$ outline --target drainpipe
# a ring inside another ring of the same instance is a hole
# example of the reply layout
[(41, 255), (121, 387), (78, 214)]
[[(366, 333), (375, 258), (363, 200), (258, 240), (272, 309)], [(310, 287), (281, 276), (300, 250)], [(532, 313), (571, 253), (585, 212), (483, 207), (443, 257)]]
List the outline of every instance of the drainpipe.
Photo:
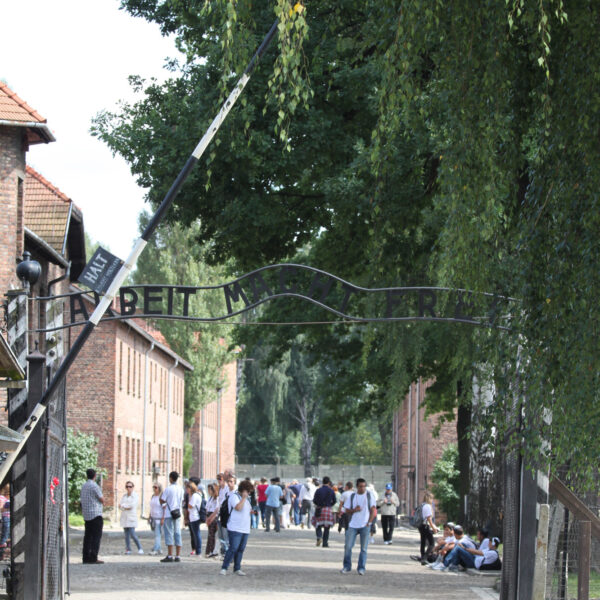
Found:
[(199, 475), (201, 480), (205, 478), (204, 461), (204, 436), (205, 414), (205, 407), (200, 408), (200, 467), (200, 471)]
[(420, 384), (421, 380), (420, 377), (417, 381), (417, 394), (415, 410), (416, 413), (415, 418), (415, 448), (416, 452), (415, 457), (415, 505), (419, 505), (419, 483), (420, 479), (419, 468), (419, 457), (420, 453), (419, 442), (419, 435), (420, 423), (419, 419), (420, 391)]
[(171, 428), (172, 397), (171, 388), (172, 390), (171, 381), (171, 374), (174, 369), (178, 366), (179, 360), (175, 358), (175, 362), (172, 366), (168, 371), (167, 392), (168, 401), (167, 428), (167, 476), (172, 471), (171, 458), (172, 453), (171, 446), (171, 438), (170, 434)]
[(142, 455), (142, 467), (141, 490), (141, 517), (143, 518), (144, 509), (146, 468), (147, 460), (147, 440), (147, 410), (149, 385), (148, 358), (149, 354), (154, 350), (155, 342), (152, 342), (150, 346), (145, 353), (144, 376), (144, 399), (143, 422), (143, 432)]
[[(412, 396), (414, 383), (410, 384), (408, 398), (408, 420), (407, 449), (408, 447), (407, 465), (411, 465), (412, 453), (412, 442), (411, 438), (412, 420)], [(414, 505), (413, 507), (411, 500), (411, 481), (409, 468), (408, 466), (406, 473), (407, 473), (406, 482), (406, 501), (408, 514), (412, 514)]]
[(217, 408), (217, 455), (216, 459), (217, 467), (217, 473), (222, 472), (220, 460), (221, 460), (221, 405), (221, 401), (222, 389), (220, 388), (218, 389)]

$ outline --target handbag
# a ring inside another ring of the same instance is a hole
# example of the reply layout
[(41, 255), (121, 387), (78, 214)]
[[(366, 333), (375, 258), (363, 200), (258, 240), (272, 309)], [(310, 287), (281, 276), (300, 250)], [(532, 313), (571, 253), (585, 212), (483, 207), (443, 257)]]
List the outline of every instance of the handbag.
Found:
[(175, 520), (179, 519), (181, 516), (181, 512), (179, 508), (175, 508), (177, 509), (170, 510), (170, 514), (172, 519)]

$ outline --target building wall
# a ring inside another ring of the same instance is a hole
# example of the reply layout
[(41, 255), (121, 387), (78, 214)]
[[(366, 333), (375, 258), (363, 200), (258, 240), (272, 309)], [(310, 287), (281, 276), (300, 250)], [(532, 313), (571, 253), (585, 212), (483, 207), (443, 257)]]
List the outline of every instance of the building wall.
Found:
[(165, 487), (168, 473), (173, 470), (181, 472), (183, 459), (183, 420), (184, 368), (179, 366), (168, 372), (175, 362), (174, 358), (156, 347), (145, 356), (150, 347), (149, 340), (123, 322), (112, 322), (99, 325), (83, 348), (69, 373), (67, 386), (68, 394), (68, 426), (80, 432), (92, 433), (98, 437), (99, 467), (107, 472), (102, 485), (109, 516), (118, 517), (114, 510), (125, 491), (125, 482), (132, 481), (140, 498), (141, 514), (148, 515), (153, 480), (157, 480)]
[(197, 411), (189, 434), (192, 445), (193, 459), (189, 474), (204, 479), (214, 479), (218, 473), (226, 469), (233, 470), (235, 466), (235, 440), (236, 418), (237, 380), (237, 365), (235, 361), (224, 366), (223, 372), (226, 383), (217, 400)]
[(20, 284), (15, 274), (16, 260), (22, 256), (23, 248), (23, 204), (22, 200), (25, 180), (26, 130), (21, 127), (2, 127), (0, 129), (0, 290), (3, 294), (6, 290), (19, 288)]
[(434, 430), (439, 423), (440, 415), (434, 415), (424, 418), (425, 410), (423, 406), (427, 388), (434, 383), (422, 381), (411, 384), (407, 395), (395, 415), (393, 421), (393, 433), (394, 469), (397, 492), (401, 503), (401, 511), (408, 515), (421, 502), (425, 490), (430, 490), (431, 481), (430, 476), (434, 465), (448, 445), (457, 442), (456, 420), (444, 423), (439, 428), (439, 434), (434, 437)]

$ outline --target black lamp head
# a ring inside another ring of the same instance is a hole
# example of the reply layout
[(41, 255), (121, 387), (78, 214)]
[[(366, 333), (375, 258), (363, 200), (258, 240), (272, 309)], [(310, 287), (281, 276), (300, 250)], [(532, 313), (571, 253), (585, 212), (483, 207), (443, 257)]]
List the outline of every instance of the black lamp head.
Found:
[(41, 274), (41, 266), (39, 262), (31, 259), (31, 254), (26, 250), (23, 254), (23, 258), (17, 266), (16, 272), (18, 277), (26, 287), (34, 285), (38, 281)]

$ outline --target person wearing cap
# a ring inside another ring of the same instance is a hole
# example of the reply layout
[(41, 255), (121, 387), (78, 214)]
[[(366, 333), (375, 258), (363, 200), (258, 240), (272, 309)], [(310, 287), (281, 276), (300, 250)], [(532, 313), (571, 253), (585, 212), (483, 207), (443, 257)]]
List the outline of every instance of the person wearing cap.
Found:
[(450, 571), (457, 571), (459, 564), (466, 568), (474, 568), (478, 570), (500, 570), (502, 565), (499, 557), (498, 550), (501, 540), (497, 537), (493, 537), (489, 542), (489, 548), (483, 550), (464, 547), (458, 543), (455, 547), (445, 559), (445, 566), (439, 570)]
[(377, 500), (377, 506), (381, 520), (384, 544), (388, 545), (392, 544), (392, 539), (399, 500), (397, 494), (393, 491), (391, 483), (387, 483), (383, 497)]

